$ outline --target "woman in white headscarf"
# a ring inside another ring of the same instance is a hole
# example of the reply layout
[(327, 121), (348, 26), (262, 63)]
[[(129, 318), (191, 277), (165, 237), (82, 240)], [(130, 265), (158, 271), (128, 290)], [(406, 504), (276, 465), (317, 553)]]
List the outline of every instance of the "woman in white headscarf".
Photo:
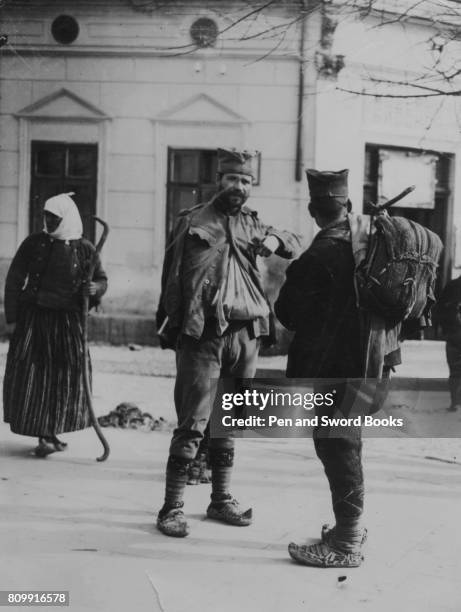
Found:
[(94, 246), (82, 236), (82, 222), (77, 207), (69, 194), (60, 194), (47, 200), (44, 209), (44, 228), (42, 232), (32, 234), (21, 244), (10, 266), (6, 280), (4, 305), (6, 321), (12, 334), (7, 359), (3, 390), (4, 419), (15, 433), (39, 438), (39, 443), (35, 451), (35, 456), (44, 457), (53, 452), (64, 450), (67, 444), (58, 439), (58, 434), (79, 430), (91, 426), (83, 379), (83, 347), (82, 306), (84, 293), (90, 296), (90, 305), (96, 306), (107, 288), (107, 278), (98, 258), (92, 282), (85, 283), (86, 274), (95, 252)]

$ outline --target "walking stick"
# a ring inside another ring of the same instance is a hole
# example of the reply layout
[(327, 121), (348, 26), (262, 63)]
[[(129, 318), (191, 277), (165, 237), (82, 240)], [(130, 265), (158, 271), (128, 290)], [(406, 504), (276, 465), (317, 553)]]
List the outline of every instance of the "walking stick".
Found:
[[(82, 322), (83, 334), (84, 368), (83, 372), (84, 376), (84, 388), (92, 425), (97, 435), (103, 446), (104, 450), (103, 454), (95, 460), (99, 462), (105, 461), (109, 457), (110, 451), (109, 445), (103, 434), (95, 414), (92, 400), (92, 396), (90, 384), (89, 367), (88, 338), (88, 324), (89, 302), (89, 295), (85, 294), (83, 298), (83, 318)], [(85, 283), (89, 284), (92, 280), (96, 264), (97, 258), (107, 238), (109, 230), (108, 224), (97, 217), (93, 218), (103, 226), (103, 231), (99, 241), (96, 246), (94, 255), (90, 263)]]

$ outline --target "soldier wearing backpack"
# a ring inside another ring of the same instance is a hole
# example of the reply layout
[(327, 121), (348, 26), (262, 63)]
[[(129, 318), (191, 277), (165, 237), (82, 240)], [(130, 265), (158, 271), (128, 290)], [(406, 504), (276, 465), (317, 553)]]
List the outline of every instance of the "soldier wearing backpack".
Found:
[(447, 411), (455, 412), (461, 409), (461, 276), (456, 279), (450, 281), (444, 288), (435, 308), (435, 317), (437, 324), (441, 326), (443, 335), (446, 342), (446, 356), (449, 369), (449, 379), (448, 381), (451, 401)]
[[(337, 390), (335, 405), (330, 409), (339, 411), (347, 417), (356, 397), (353, 379), (371, 378), (379, 380), (387, 377), (390, 369), (401, 363), (399, 343), (401, 320), (413, 311), (420, 317), (421, 301), (426, 305), (426, 286), (422, 287), (422, 281), (431, 289), (433, 266), (425, 251), (433, 242), (426, 229), (418, 226), (415, 234), (400, 217), (397, 226), (398, 244), (386, 251), (394, 226), (393, 221), (384, 220), (383, 228), (375, 228), (373, 217), (349, 214), (351, 206), (348, 196), (348, 170), (329, 172), (306, 170), (310, 194), (309, 212), (321, 229), (308, 249), (288, 267), (285, 281), (275, 305), (275, 312), (283, 326), (295, 332), (288, 354), (287, 377), (315, 379), (318, 390), (326, 390), (324, 379), (343, 379), (333, 387)], [(330, 529), (326, 524), (322, 529), (320, 543), (308, 546), (290, 543), (289, 554), (297, 563), (322, 567), (358, 567), (363, 560), (361, 549), (367, 534), (361, 522), (364, 502), (364, 485), (361, 456), (362, 444), (360, 427), (346, 427), (332, 438), (325, 427), (314, 428), (313, 438), (316, 452), (324, 467), (331, 491), (335, 525)], [(370, 413), (379, 409), (382, 397), (372, 391), (366, 398), (365, 409)], [(377, 284), (380, 292), (384, 284), (390, 288), (389, 294), (375, 294), (371, 281), (377, 278), (386, 279), (386, 283)], [(366, 305), (362, 304), (362, 286), (366, 292)], [(421, 242), (421, 262), (415, 255)], [(439, 253), (440, 240), (435, 236), (436, 249)], [(429, 239), (420, 242), (420, 233)], [(392, 286), (396, 278), (398, 291)], [(370, 227), (377, 231), (370, 235)], [(415, 245), (411, 245), (413, 233)]]
[[(307, 170), (310, 195), (309, 212), (321, 229), (307, 251), (288, 267), (285, 281), (275, 305), (275, 312), (281, 323), (295, 334), (289, 349), (287, 369), (287, 378), (339, 379), (362, 377), (364, 356), (362, 346), (360, 314), (356, 303), (354, 285), (354, 261), (348, 215), (349, 203), (347, 181), (348, 171), (332, 172), (320, 172)], [(361, 457), (362, 445), (360, 428), (352, 428), (341, 438), (326, 438), (322, 436), (322, 427), (317, 427), (313, 435), (315, 450), (324, 467), (330, 487), (336, 523), (333, 529), (322, 528), (321, 543), (308, 546), (289, 544), (289, 554), (298, 563), (322, 567), (357, 567), (362, 561), (361, 547), (365, 532), (361, 523), (364, 495), (364, 487)]]

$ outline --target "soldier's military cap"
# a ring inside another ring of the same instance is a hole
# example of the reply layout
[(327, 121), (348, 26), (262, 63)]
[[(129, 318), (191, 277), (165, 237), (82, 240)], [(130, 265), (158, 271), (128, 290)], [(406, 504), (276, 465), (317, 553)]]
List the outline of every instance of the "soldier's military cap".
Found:
[(255, 152), (251, 152), (246, 150), (240, 151), (233, 149), (228, 149), (218, 148), (217, 152), (218, 158), (218, 162), (217, 171), (222, 174), (229, 173), (233, 173), (246, 174), (256, 179), (256, 170), (254, 166), (254, 162)]
[(309, 188), (311, 198), (320, 197), (341, 197), (348, 198), (348, 169), (337, 171), (318, 171), (314, 169), (307, 169), (306, 172)]

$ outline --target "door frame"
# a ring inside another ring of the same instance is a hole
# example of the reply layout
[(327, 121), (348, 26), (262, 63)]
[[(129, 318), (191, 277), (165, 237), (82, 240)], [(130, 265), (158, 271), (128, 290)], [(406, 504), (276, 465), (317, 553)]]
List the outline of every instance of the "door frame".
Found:
[[(456, 152), (449, 151), (433, 148), (420, 148), (413, 146), (390, 145), (374, 142), (366, 142), (364, 149), (364, 161), (365, 159), (367, 150), (394, 150), (399, 151), (422, 152), (442, 156), (446, 155), (448, 158), (448, 166), (449, 178), (447, 186), (446, 205), (445, 216), (443, 224), (443, 236), (440, 236), (444, 245), (441, 261), (439, 266), (440, 286), (443, 287), (452, 277), (452, 272), (454, 265), (454, 239), (453, 232), (449, 230), (453, 227), (454, 215), (454, 186), (456, 167)], [(379, 175), (379, 166), (376, 171)]]

